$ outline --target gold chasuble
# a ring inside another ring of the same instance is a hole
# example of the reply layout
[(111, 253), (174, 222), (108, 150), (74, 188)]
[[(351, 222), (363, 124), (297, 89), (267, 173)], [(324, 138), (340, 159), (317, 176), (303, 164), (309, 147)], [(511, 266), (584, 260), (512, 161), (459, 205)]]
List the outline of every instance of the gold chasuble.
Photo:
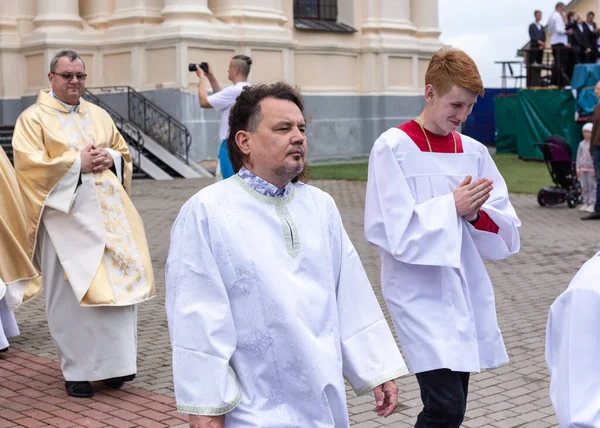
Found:
[[(32, 292), (39, 292), (41, 285), (41, 280), (36, 269), (32, 263), (30, 255), (26, 250), (26, 213), (16, 179), (14, 170), (4, 150), (0, 147), (0, 281), (0, 300), (4, 297), (5, 292), (4, 283), (8, 286), (19, 283), (24, 288), (30, 282)], [(13, 306), (9, 300), (9, 306)]]
[[(28, 227), (27, 248), (35, 256), (40, 221), (47, 230), (61, 265), (76, 297), (82, 306), (123, 306), (139, 303), (155, 296), (155, 286), (149, 250), (141, 218), (129, 198), (132, 170), (131, 156), (125, 142), (106, 111), (81, 99), (78, 107), (64, 105), (47, 92), (41, 91), (35, 104), (23, 112), (17, 121), (13, 139), (15, 167), (27, 214)], [(114, 168), (122, 178), (122, 184), (113, 170), (106, 170), (101, 173), (80, 174), (80, 152), (91, 143), (98, 149), (107, 149), (115, 161)], [(66, 208), (57, 208), (48, 201), (57, 194), (68, 196)], [(27, 300), (39, 291), (29, 287), (24, 291), (23, 300)], [(68, 190), (74, 177), (80, 177), (81, 182), (74, 191)]]

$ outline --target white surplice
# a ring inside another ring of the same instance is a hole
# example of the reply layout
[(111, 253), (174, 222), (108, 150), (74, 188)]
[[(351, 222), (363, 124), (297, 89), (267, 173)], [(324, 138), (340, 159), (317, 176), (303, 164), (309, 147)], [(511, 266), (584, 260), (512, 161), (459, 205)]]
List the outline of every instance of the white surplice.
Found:
[(184, 205), (173, 227), (166, 271), (166, 304), (172, 346), (175, 391), (179, 412), (209, 415), (226, 414), (225, 424), (228, 428), (321, 427), (349, 427), (344, 377), (348, 379), (358, 394), (364, 394), (383, 382), (404, 375), (407, 370), (355, 250), (343, 227), (339, 213), (332, 197), (310, 185), (290, 184), (289, 194), (279, 197), (264, 196), (236, 175), (200, 191)]
[(57, 351), (59, 361), (64, 378), (68, 381), (95, 381), (134, 374), (137, 370), (136, 362), (137, 354), (137, 305), (119, 306), (81, 306), (70, 283), (65, 278), (65, 273), (46, 227), (41, 224), (38, 233), (38, 245), (37, 256), (42, 269), (48, 326)]
[(4, 282), (0, 278), (0, 350), (7, 348), (9, 345), (8, 338), (17, 336), (20, 334), (16, 320), (13, 313), (8, 306), (4, 298), (3, 299), (6, 288)]
[[(497, 322), (493, 288), (482, 259), (502, 259), (518, 252), (520, 244), (519, 232), (520, 222), (509, 200), (506, 185), (489, 154), (486, 147), (465, 135), (461, 135), (464, 153), (440, 153), (422, 152), (404, 131), (394, 128), (385, 132), (375, 143), (370, 156), (365, 213), (365, 237), (372, 244), (380, 248), (383, 294), (393, 319), (409, 368), (416, 373), (443, 368), (466, 372), (477, 372), (484, 368), (496, 367), (507, 362), (508, 358)], [(485, 178), (493, 180), (493, 190), (483, 209), (499, 227), (498, 234), (478, 230), (457, 214), (452, 191), (470, 174), (474, 179)]]
[(546, 337), (546, 359), (551, 378), (550, 397), (561, 428), (600, 428), (600, 253), (597, 253), (594, 257), (585, 263), (572, 280), (568, 288), (555, 300), (550, 309)]

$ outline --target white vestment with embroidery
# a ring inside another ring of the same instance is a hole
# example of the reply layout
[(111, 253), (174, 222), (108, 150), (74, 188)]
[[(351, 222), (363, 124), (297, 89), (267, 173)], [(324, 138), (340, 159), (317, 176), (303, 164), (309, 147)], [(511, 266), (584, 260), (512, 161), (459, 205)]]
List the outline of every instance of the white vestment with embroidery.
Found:
[[(97, 247), (94, 237), (105, 237), (105, 219), (112, 211), (104, 208), (119, 202), (104, 200), (112, 197), (110, 193), (102, 194), (102, 184), (94, 183), (97, 178), (94, 174), (80, 174), (80, 156), (74, 166), (58, 184), (47, 199), (37, 237), (37, 259), (41, 268), (49, 330), (56, 347), (64, 378), (68, 381), (97, 381), (136, 373), (137, 341), (137, 309), (133, 301), (121, 306), (84, 306), (80, 304), (81, 296), (85, 293), (88, 282), (75, 280), (75, 276), (69, 280), (61, 259), (70, 254), (76, 255), (87, 243), (85, 235), (89, 234), (87, 240), (94, 243), (93, 248), (98, 248), (105, 264), (110, 267), (110, 254), (103, 246)], [(79, 117), (74, 107), (68, 116), (57, 116), (66, 135), (78, 142), (82, 137), (86, 144), (94, 143), (93, 124), (88, 116)], [(107, 149), (113, 158), (116, 172), (121, 181), (121, 155), (113, 150)], [(109, 268), (109, 279), (115, 279), (120, 274)], [(115, 280), (112, 288), (117, 296), (120, 290)], [(84, 271), (90, 266), (69, 266)], [(65, 204), (70, 215), (65, 215), (62, 208)], [(127, 221), (119, 214), (119, 222)], [(78, 227), (81, 222), (85, 222), (85, 228)], [(83, 182), (77, 186), (79, 176)], [(74, 223), (73, 216), (80, 221)], [(71, 150), (81, 150), (74, 146)]]
[(334, 201), (328, 194), (309, 185), (291, 183), (286, 195), (270, 197), (258, 192), (237, 175), (199, 191), (184, 205), (173, 227), (166, 272), (167, 312), (172, 345), (175, 392), (179, 411), (192, 414), (211, 415), (225, 414), (226, 428), (273, 427), (349, 427), (344, 376), (359, 394), (368, 393), (377, 385), (405, 374), (407, 370), (357, 253), (345, 231)]

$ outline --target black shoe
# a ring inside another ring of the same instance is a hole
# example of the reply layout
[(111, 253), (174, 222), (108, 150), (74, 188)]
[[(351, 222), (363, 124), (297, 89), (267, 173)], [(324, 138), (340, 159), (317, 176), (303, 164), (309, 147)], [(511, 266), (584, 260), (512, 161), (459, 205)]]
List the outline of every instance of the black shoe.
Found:
[(581, 218), (581, 220), (595, 220), (600, 219), (600, 213), (596, 212), (593, 212), (587, 216)]
[(69, 396), (81, 398), (87, 398), (93, 396), (93, 390), (90, 383), (86, 381), (65, 381), (65, 388)]
[(135, 378), (136, 374), (132, 374), (130, 375), (124, 376), (106, 379), (102, 381), (103, 383), (109, 387), (114, 389), (118, 389), (122, 387), (123, 386), (125, 382), (131, 381)]
[(5, 352), (7, 352), (9, 349), (9, 347), (7, 347), (3, 349), (0, 349), (0, 353)]
[(123, 377), (123, 380), (126, 382), (132, 381), (136, 378), (136, 374), (134, 373), (135, 374), (128, 375)]

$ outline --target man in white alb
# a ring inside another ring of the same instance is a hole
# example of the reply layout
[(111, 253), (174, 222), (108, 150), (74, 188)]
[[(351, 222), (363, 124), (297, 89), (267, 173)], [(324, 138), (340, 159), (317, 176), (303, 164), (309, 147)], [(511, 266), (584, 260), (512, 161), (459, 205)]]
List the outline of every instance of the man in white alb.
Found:
[(306, 126), (301, 95), (286, 83), (245, 88), (232, 110), (228, 148), (236, 175), (201, 190), (184, 205), (173, 227), (166, 271), (166, 304), (173, 355), (175, 394), (179, 411), (190, 414), (191, 428), (349, 427), (344, 375), (360, 396), (374, 390), (377, 414), (388, 417), (397, 405), (397, 388), (393, 379), (403, 375), (407, 370), (357, 254), (345, 230), (333, 199), (326, 193), (305, 183)]
[(474, 60), (460, 50), (444, 48), (433, 55), (425, 76), (425, 108), (418, 118), (383, 133), (375, 143), (370, 155), (365, 212), (365, 238), (380, 249), (383, 293), (410, 369), (415, 373), (420, 386), (423, 409), (417, 420), (416, 428), (458, 428), (462, 423), (466, 409), (470, 373), (499, 366), (507, 362), (508, 358), (497, 322), (493, 289), (482, 259), (504, 259), (518, 252), (520, 244), (519, 232), (520, 222), (510, 202), (506, 185), (486, 147), (473, 139), (454, 130), (465, 122), (477, 99), (485, 91)]

